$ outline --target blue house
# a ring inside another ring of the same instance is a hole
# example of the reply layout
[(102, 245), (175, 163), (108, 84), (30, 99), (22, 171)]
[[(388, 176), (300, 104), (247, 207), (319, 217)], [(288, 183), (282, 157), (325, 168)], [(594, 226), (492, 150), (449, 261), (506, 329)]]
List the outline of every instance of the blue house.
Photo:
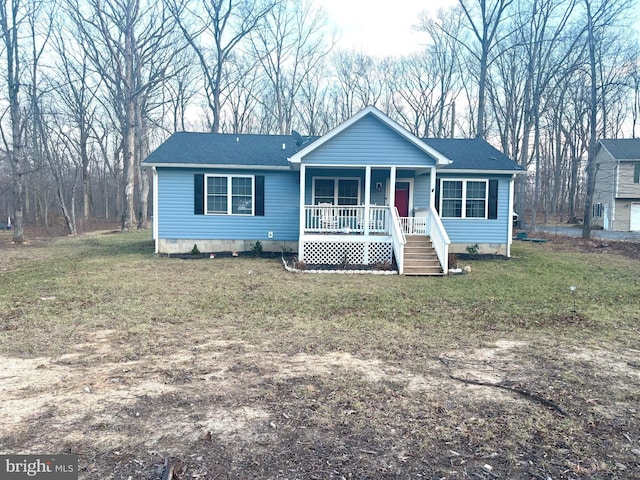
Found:
[(190, 251), (195, 243), (200, 251), (247, 251), (259, 240), (265, 251), (294, 250), (306, 264), (370, 264), (395, 261), (401, 274), (425, 275), (447, 273), (449, 252), (464, 252), (469, 247), (477, 247), (479, 252), (511, 256), (514, 178), (524, 170), (482, 139), (419, 139), (374, 107), (368, 107), (321, 137), (303, 138), (299, 135), (251, 135), (176, 132), (147, 158), (143, 164), (153, 169), (154, 187), (153, 235), (157, 253), (182, 253)]

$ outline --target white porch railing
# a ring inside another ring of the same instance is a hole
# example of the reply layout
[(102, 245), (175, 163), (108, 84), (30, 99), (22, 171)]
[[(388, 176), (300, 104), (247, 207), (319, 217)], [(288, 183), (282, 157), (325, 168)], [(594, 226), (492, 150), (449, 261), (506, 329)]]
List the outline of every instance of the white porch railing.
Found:
[(385, 206), (369, 206), (369, 221), (367, 226), (364, 220), (365, 216), (365, 206), (345, 206), (323, 205), (314, 205), (312, 206), (305, 206), (305, 233), (341, 233), (364, 234), (367, 227), (370, 234), (388, 234), (389, 214), (389, 208)]
[(399, 217), (399, 220), (402, 227), (403, 232), (407, 235), (427, 235), (426, 225), (427, 221), (427, 216), (417, 216), (415, 217)]
[[(340, 234), (363, 235), (370, 234), (391, 236), (391, 242), (399, 269), (399, 274), (403, 274), (404, 250), (407, 235), (425, 235), (430, 237), (437, 256), (444, 272), (448, 272), (448, 250), (450, 241), (438, 214), (433, 208), (416, 211), (416, 217), (399, 217), (397, 209), (386, 206), (369, 206), (369, 218), (368, 225), (364, 220), (366, 210), (365, 206), (351, 206), (314, 205), (304, 207), (305, 221), (305, 234)], [(345, 235), (340, 235), (340, 240), (344, 241)]]

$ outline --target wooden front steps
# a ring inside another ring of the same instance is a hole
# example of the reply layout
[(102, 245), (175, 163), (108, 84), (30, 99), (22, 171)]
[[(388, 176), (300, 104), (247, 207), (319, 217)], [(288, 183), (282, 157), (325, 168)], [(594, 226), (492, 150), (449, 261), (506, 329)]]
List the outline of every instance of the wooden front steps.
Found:
[(407, 242), (404, 249), (404, 275), (425, 276), (443, 276), (443, 271), (432, 244), (430, 237), (417, 235), (406, 236)]

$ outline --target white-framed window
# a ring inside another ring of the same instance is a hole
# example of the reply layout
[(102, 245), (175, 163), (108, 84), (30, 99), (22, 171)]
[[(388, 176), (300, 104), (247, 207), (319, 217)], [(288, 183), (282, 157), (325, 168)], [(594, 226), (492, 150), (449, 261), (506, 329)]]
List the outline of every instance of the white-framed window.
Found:
[(599, 202), (600, 203), (593, 204), (592, 207), (592, 217), (594, 218), (598, 218), (603, 216), (603, 204)]
[(489, 180), (449, 179), (442, 179), (440, 191), (440, 213), (442, 218), (449, 218), (484, 219), (488, 218), (488, 210)]
[(360, 178), (341, 178), (319, 177), (313, 177), (313, 189), (312, 193), (314, 205), (325, 203), (336, 205), (360, 205)]
[(205, 192), (206, 206), (205, 213), (209, 215), (254, 215), (255, 196), (253, 176), (233, 175), (206, 175), (205, 180)]

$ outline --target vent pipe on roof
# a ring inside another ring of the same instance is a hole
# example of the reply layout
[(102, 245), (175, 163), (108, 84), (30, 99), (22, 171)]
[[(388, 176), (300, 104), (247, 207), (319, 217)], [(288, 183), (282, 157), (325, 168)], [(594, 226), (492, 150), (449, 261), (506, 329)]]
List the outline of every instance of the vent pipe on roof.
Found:
[(236, 137), (236, 142), (239, 143), (239, 137)]
[(286, 148), (286, 144), (284, 143), (282, 143), (282, 150), (285, 150)]

